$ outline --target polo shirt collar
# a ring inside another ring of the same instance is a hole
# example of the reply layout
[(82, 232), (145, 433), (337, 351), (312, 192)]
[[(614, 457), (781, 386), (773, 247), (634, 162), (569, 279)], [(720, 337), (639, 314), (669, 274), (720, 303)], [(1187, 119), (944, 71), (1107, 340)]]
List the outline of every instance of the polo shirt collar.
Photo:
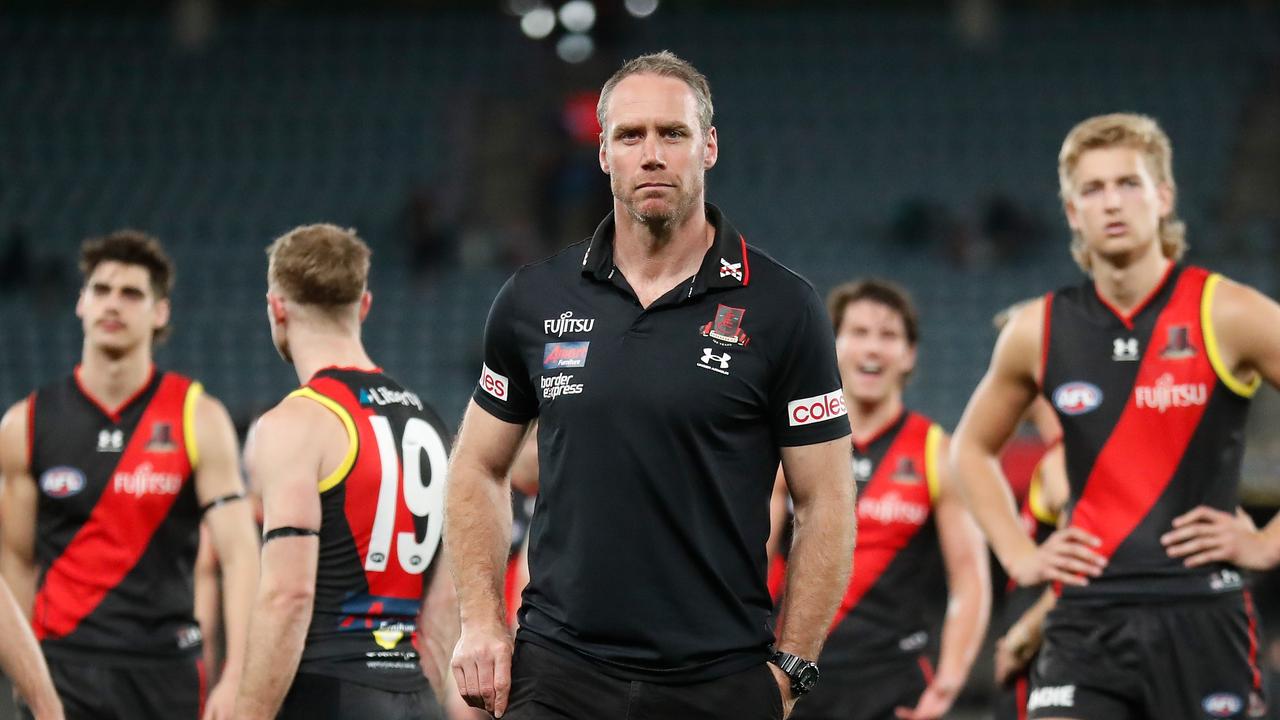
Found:
[[(715, 229), (714, 238), (692, 283), (691, 294), (698, 294), (710, 288), (723, 288), (744, 287), (749, 284), (750, 270), (745, 239), (729, 222), (715, 205), (706, 202), (705, 209), (707, 219)], [(599, 281), (609, 281), (616, 270), (613, 260), (614, 216), (612, 210), (596, 229), (582, 261), (582, 273)]]

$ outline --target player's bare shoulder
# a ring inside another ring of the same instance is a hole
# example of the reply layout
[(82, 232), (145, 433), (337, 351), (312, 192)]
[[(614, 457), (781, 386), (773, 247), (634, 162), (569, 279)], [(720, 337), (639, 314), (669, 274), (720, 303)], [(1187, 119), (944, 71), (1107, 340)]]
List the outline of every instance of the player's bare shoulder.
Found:
[(1226, 368), (1242, 382), (1252, 382), (1259, 372), (1273, 383), (1280, 374), (1280, 305), (1253, 287), (1218, 275), (1210, 278), (1209, 296), (1211, 327), (1207, 328), (1214, 340), (1214, 351)]
[(1028, 301), (1015, 310), (997, 339), (992, 361), (992, 370), (1003, 379), (1016, 381), (1033, 386), (1038, 386), (1041, 379), (1043, 352), (1047, 338), (1045, 317), (1049, 301), (1043, 296)]
[(26, 471), (30, 463), (29, 453), (30, 421), (30, 398), (24, 398), (8, 408), (0, 420), (0, 472), (7, 474)]
[(245, 454), (251, 473), (258, 464), (286, 460), (297, 462), (314, 463), (320, 468), (336, 465), (336, 461), (328, 462), (331, 458), (339, 458), (346, 452), (349, 440), (343, 421), (333, 411), (304, 395), (296, 394), (287, 397), (265, 413), (254, 423), (246, 443)]

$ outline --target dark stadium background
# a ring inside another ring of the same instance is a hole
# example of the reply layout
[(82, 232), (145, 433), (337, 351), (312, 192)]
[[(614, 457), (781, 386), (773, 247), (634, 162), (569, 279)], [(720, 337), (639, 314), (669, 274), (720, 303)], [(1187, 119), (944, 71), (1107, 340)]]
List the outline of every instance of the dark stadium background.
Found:
[[(1078, 279), (1056, 193), (1056, 151), (1070, 125), (1090, 114), (1131, 109), (1156, 116), (1170, 134), (1193, 260), (1275, 294), (1280, 286), (1280, 9), (1276, 2), (1143, 2), (1031, 1), (871, 2), (582, 0), (555, 16), (564, 0), (334, 2), (187, 0), (125, 3), (9, 0), (0, 4), (0, 401), (6, 405), (73, 366), (79, 354), (75, 249), (83, 237), (130, 225), (160, 236), (179, 263), (174, 335), (158, 353), (162, 364), (199, 377), (231, 410), (241, 429), (290, 389), (295, 379), (270, 346), (264, 308), (265, 244), (294, 225), (323, 220), (357, 228), (375, 249), (367, 340), (374, 358), (457, 422), (478, 371), (481, 328), (492, 296), (511, 269), (588, 235), (609, 205), (608, 184), (595, 163), (595, 91), (623, 58), (666, 47), (689, 59), (711, 78), (722, 157), (708, 179), (708, 192), (752, 242), (807, 276), (821, 292), (856, 275), (884, 274), (911, 288), (924, 313), (921, 362), (908, 401), (952, 427), (985, 366), (994, 336), (989, 317), (1011, 302)], [(1254, 408), (1245, 496), (1263, 521), (1280, 501), (1280, 404), (1270, 392)], [(957, 717), (981, 717), (991, 668), (982, 660)], [(1267, 626), (1280, 627), (1277, 580), (1257, 578)], [(1264, 656), (1274, 668), (1280, 649), (1264, 643)]]

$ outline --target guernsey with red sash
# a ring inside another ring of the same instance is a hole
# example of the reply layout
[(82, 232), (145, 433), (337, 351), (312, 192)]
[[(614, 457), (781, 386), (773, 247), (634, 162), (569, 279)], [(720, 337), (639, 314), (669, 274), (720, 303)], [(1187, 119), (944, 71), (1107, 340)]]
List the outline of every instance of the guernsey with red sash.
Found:
[(52, 657), (92, 657), (95, 662), (161, 660), (198, 655), (202, 636), (193, 615), (192, 570), (197, 549), (200, 514), (192, 477), (199, 455), (195, 442), (194, 411), (202, 386), (176, 373), (154, 371), (142, 389), (115, 411), (104, 408), (79, 384), (77, 374), (38, 390), (29, 398), (30, 470), (38, 488), (35, 552), (39, 575), (31, 622), (46, 654)]
[(905, 411), (890, 426), (864, 444), (854, 443), (852, 459), (858, 490), (856, 509), (859, 536), (854, 555), (854, 572), (838, 610), (819, 665), (893, 659), (898, 656), (920, 656), (930, 637), (922, 607), (926, 598), (943, 588), (941, 556), (933, 509), (938, 492), (940, 428), (923, 415)]
[(304, 397), (323, 405), (342, 421), (350, 442), (342, 464), (319, 484), (322, 515), (314, 611), (298, 673), (323, 675), (384, 690), (407, 692), (428, 687), (419, 663), (417, 619), (429, 574), (444, 571), (438, 561), (443, 523), (444, 488), (447, 471), (448, 435), (439, 417), (415, 394), (381, 372), (328, 367), (289, 397)]
[(1063, 599), (1126, 600), (1206, 595), (1237, 591), (1242, 587), (1240, 572), (1225, 564), (1188, 569), (1180, 559), (1170, 558), (1160, 540), (1176, 517), (1202, 504), (1232, 513), (1237, 505), (1245, 423), (1250, 400), (1259, 383), (1246, 384), (1233, 377), (1219, 356), (1210, 311), (1219, 276), (1196, 267), (1173, 265), (1149, 298), (1126, 315), (1110, 307), (1097, 293), (1092, 281), (1051, 295), (1046, 300), (1042, 386), (1061, 422), (1072, 499), (1067, 510), (1072, 524), (1102, 539), (1098, 551), (1110, 560), (1103, 574), (1084, 587), (1064, 588)]

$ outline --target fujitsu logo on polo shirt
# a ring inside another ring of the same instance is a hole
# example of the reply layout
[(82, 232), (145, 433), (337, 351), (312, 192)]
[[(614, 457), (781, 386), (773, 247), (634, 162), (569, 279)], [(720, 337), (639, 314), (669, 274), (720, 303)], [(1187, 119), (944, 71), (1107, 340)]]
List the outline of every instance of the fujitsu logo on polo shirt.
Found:
[(573, 318), (573, 311), (566, 311), (557, 318), (544, 320), (544, 334), (559, 337), (567, 333), (588, 333), (592, 331), (595, 320), (589, 319)]
[(837, 389), (825, 394), (791, 401), (788, 405), (788, 415), (789, 425), (793, 427), (811, 424), (847, 415), (847, 409), (841, 389)]
[(150, 463), (143, 463), (131, 472), (116, 472), (113, 477), (113, 491), (120, 494), (131, 495), (139, 497), (147, 495), (170, 495), (177, 494), (182, 486), (182, 477), (175, 473), (168, 473), (156, 472)]
[(1183, 408), (1204, 405), (1208, 398), (1208, 389), (1204, 383), (1186, 384), (1175, 384), (1172, 373), (1165, 373), (1158, 378), (1154, 385), (1138, 386), (1134, 389), (1135, 403), (1139, 409), (1153, 409), (1163, 414), (1170, 408)]

